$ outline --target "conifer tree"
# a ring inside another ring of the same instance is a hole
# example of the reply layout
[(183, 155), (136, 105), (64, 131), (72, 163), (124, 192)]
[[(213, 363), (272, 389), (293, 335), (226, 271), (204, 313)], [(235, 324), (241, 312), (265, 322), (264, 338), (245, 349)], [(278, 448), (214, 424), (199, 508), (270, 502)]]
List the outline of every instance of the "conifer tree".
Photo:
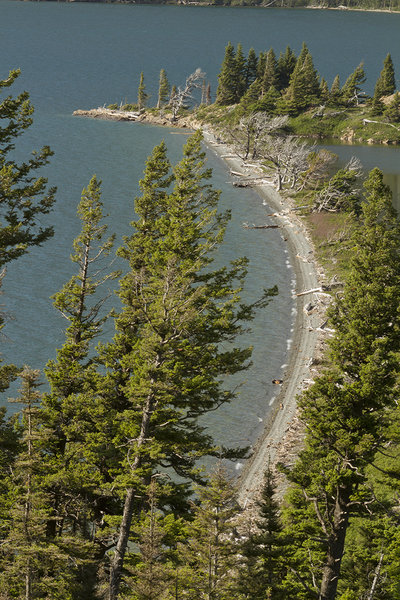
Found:
[(362, 62), (348, 78), (345, 83), (341, 91), (342, 100), (347, 104), (354, 104), (359, 105), (359, 98), (362, 92), (361, 86), (366, 80), (363, 63)]
[[(12, 158), (12, 153), (15, 147), (15, 141), (20, 136), (31, 126), (33, 109), (27, 92), (23, 92), (14, 98), (10, 94), (0, 102), (0, 119), (2, 124), (0, 128), (0, 191), (2, 200), (0, 218), (0, 269), (7, 263), (27, 253), (30, 247), (40, 245), (54, 235), (52, 226), (43, 227), (41, 223), (41, 216), (50, 212), (55, 200), (55, 187), (46, 190), (47, 180), (43, 176), (35, 177), (35, 172), (47, 164), (52, 153), (48, 146), (44, 146), (40, 151), (32, 153), (32, 157), (19, 165)], [(21, 70), (12, 70), (7, 79), (0, 80), (0, 92), (11, 86), (19, 76)]]
[(287, 88), (289, 84), (291, 76), (294, 70), (297, 61), (296, 56), (288, 45), (283, 55), (281, 52), (277, 64), (277, 72), (278, 84), (277, 86), (278, 90), (283, 90)]
[(400, 123), (400, 93), (396, 92), (393, 99), (384, 111), (384, 115), (385, 119), (391, 123)]
[(148, 95), (145, 90), (146, 88), (144, 81), (144, 75), (142, 71), (140, 74), (140, 79), (138, 89), (138, 96), (137, 101), (139, 113), (142, 109), (144, 109), (147, 103), (148, 97)]
[(256, 79), (250, 86), (246, 92), (241, 99), (240, 104), (246, 109), (250, 106), (256, 104), (259, 99), (261, 95), (261, 84), (260, 80)]
[(257, 79), (261, 81), (265, 70), (266, 62), (266, 53), (262, 52), (261, 51), (258, 58), (257, 71)]
[(49, 508), (59, 519), (49, 518), (47, 526), (48, 534), (62, 537), (71, 526), (83, 536), (91, 538), (105, 508), (102, 504), (101, 486), (107, 474), (104, 465), (106, 444), (102, 445), (104, 434), (100, 424), (104, 417), (96, 400), (96, 389), (99, 377), (93, 358), (93, 342), (101, 332), (108, 315), (104, 314), (104, 303), (109, 294), (99, 297), (99, 290), (111, 280), (119, 276), (119, 272), (109, 270), (108, 258), (113, 247), (114, 235), (106, 238), (107, 226), (103, 222), (100, 183), (94, 175), (87, 188), (83, 188), (78, 214), (82, 222), (82, 231), (73, 242), (74, 252), (71, 259), (77, 268), (77, 272), (54, 297), (54, 305), (68, 322), (63, 346), (57, 352), (57, 358), (48, 362), (45, 373), (50, 386), (50, 392), (44, 395), (42, 417), (46, 427), (42, 437), (42, 444), (44, 448), (43, 463), (46, 469), (47, 484), (52, 500)]
[(286, 107), (289, 114), (296, 114), (316, 103), (319, 99), (320, 89), (318, 77), (317, 73), (314, 67), (312, 58), (307, 46), (303, 44), (302, 50), (299, 56), (292, 74), (290, 80), (285, 96)]
[(376, 454), (388, 441), (391, 410), (396, 406), (396, 382), (399, 372), (398, 353), (400, 349), (400, 318), (398, 308), (400, 301), (400, 264), (399, 260), (400, 228), (392, 203), (389, 189), (383, 182), (383, 174), (375, 168), (369, 175), (365, 185), (367, 195), (353, 239), (352, 256), (343, 294), (338, 297), (328, 313), (336, 333), (330, 344), (331, 365), (301, 397), (299, 403), (307, 429), (307, 445), (290, 477), (300, 487), (302, 495), (315, 515), (315, 521), (320, 529), (321, 551), (324, 555), (320, 571), (321, 575), (318, 592), (321, 600), (333, 600), (336, 596), (349, 521), (352, 515), (362, 513), (367, 503), (372, 511), (374, 498), (366, 480), (366, 468), (375, 461)]
[(374, 98), (375, 96), (379, 99), (383, 96), (387, 96), (393, 94), (396, 88), (395, 79), (395, 75), (393, 62), (390, 54), (388, 54), (385, 59), (383, 64), (383, 68), (375, 85)]
[(258, 503), (259, 511), (259, 517), (255, 524), (256, 528), (244, 542), (241, 551), (245, 562), (238, 571), (238, 588), (244, 598), (251, 600), (265, 600), (267, 590), (274, 599), (284, 598), (282, 584), (287, 569), (285, 557), (285, 541), (282, 531), (283, 527), (281, 522), (279, 505), (275, 497), (275, 481), (269, 464), (264, 475), (264, 483)]
[(85, 598), (84, 585), (80, 578), (80, 568), (90, 556), (90, 549), (82, 540), (67, 536), (60, 540), (47, 534), (47, 524), (51, 513), (49, 509), (50, 496), (45, 483), (46, 472), (42, 459), (43, 455), (41, 447), (41, 412), (38, 406), (41, 395), (38, 390), (40, 373), (25, 366), (21, 373), (22, 385), (17, 402), (23, 405), (21, 425), (22, 431), (20, 450), (14, 463), (9, 484), (9, 492), (12, 502), (9, 510), (7, 531), (2, 541), (0, 580), (0, 588), (5, 597), (14, 597), (34, 600), (45, 597), (51, 599), (68, 600), (72, 597), (77, 600)]
[(194, 518), (188, 529), (188, 543), (181, 546), (182, 561), (186, 566), (185, 593), (184, 597), (190, 600), (204, 599), (223, 600), (234, 597), (236, 584), (233, 573), (238, 563), (238, 549), (234, 541), (238, 517), (240, 510), (236, 500), (236, 493), (233, 485), (222, 468), (219, 464), (212, 474), (206, 486), (198, 488), (199, 504), (194, 507)]
[(332, 83), (332, 85), (330, 91), (330, 103), (334, 105), (335, 105), (340, 101), (341, 93), (341, 88), (339, 75), (336, 75)]
[(262, 95), (268, 92), (271, 87), (276, 87), (277, 81), (277, 63), (274, 51), (271, 47), (266, 56), (266, 63), (265, 70), (263, 75), (262, 84)]
[(243, 49), (241, 44), (239, 43), (236, 50), (235, 63), (235, 79), (236, 81), (235, 102), (239, 102), (246, 90), (246, 60), (243, 53)]
[(164, 524), (164, 516), (157, 508), (157, 479), (153, 478), (148, 488), (147, 510), (143, 512), (133, 528), (135, 537), (139, 552), (130, 556), (128, 569), (132, 571), (132, 575), (127, 582), (127, 587), (131, 593), (133, 592), (135, 600), (160, 600), (167, 597), (168, 591), (174, 578), (174, 566), (169, 559), (169, 549), (166, 543), (167, 534)]
[(250, 48), (247, 59), (246, 68), (245, 82), (246, 90), (250, 87), (251, 84), (255, 81), (257, 77), (258, 59), (256, 54), (254, 48)]
[(170, 90), (170, 86), (164, 69), (161, 69), (159, 79), (158, 97), (157, 104), (157, 109), (160, 109), (167, 101), (169, 97)]
[(319, 95), (322, 102), (326, 102), (329, 98), (330, 94), (329, 89), (327, 82), (324, 78), (321, 78), (320, 85), (320, 91)]
[(118, 597), (123, 565), (128, 543), (131, 522), (152, 475), (162, 466), (171, 468), (186, 480), (199, 479), (195, 464), (196, 459), (207, 454), (239, 455), (215, 447), (210, 437), (197, 422), (198, 417), (233, 397), (233, 393), (221, 387), (220, 377), (246, 368), (249, 355), (249, 349), (223, 349), (221, 342), (228, 339), (233, 341), (242, 329), (242, 323), (251, 318), (256, 305), (246, 306), (238, 303), (246, 262), (238, 259), (231, 268), (211, 269), (212, 253), (221, 241), (229, 215), (216, 213), (219, 194), (207, 182), (211, 174), (204, 166), (204, 155), (200, 148), (201, 134), (195, 134), (184, 148), (183, 160), (173, 169), (174, 188), (170, 192), (171, 172), (164, 142), (155, 148), (147, 163), (144, 177), (140, 183), (142, 194), (135, 202), (137, 219), (133, 224), (135, 231), (118, 253), (129, 262), (130, 271), (121, 281), (119, 295), (124, 307), (116, 322), (117, 332), (113, 343), (103, 349), (102, 359), (108, 370), (109, 387), (116, 392), (107, 399), (110, 413), (117, 410), (113, 425), (115, 429), (114, 446), (121, 457), (120, 474), (114, 479), (114, 489), (119, 490), (124, 500), (123, 514), (117, 543), (111, 563), (110, 600)]
[(237, 84), (236, 77), (237, 73), (236, 58), (236, 54), (233, 45), (229, 42), (225, 49), (225, 54), (220, 73), (218, 76), (218, 84), (216, 96), (216, 103), (222, 105), (230, 105), (237, 102)]

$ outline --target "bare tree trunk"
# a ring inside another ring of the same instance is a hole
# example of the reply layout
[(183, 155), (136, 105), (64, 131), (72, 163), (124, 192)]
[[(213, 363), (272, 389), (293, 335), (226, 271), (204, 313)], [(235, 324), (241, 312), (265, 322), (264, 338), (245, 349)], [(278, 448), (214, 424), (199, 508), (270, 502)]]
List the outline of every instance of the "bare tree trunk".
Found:
[(373, 600), (375, 589), (377, 585), (379, 578), (382, 566), (384, 555), (383, 550), (382, 550), (380, 555), (379, 562), (375, 570), (374, 578), (371, 587), (369, 594), (368, 592), (367, 600)]
[(111, 564), (109, 587), (109, 600), (115, 600), (118, 598), (121, 579), (122, 569), (128, 543), (134, 508), (135, 493), (133, 488), (127, 489), (122, 519), (118, 541)]
[(328, 540), (328, 549), (326, 561), (323, 569), (319, 600), (335, 600), (337, 591), (337, 587), (340, 575), (341, 563), (344, 551), (345, 540), (349, 521), (348, 494), (339, 489), (337, 493), (336, 504), (333, 517), (332, 532)]
[[(135, 503), (135, 490), (132, 488), (127, 488), (122, 519), (117, 544), (114, 551), (114, 555), (111, 561), (110, 569), (109, 590), (109, 600), (116, 600), (118, 599), (124, 560), (128, 544)], [(143, 408), (141, 428), (140, 434), (137, 440), (136, 456), (132, 462), (132, 471), (138, 470), (142, 461), (142, 455), (140, 450), (149, 436), (150, 426), (150, 421), (155, 405), (155, 399), (152, 393), (147, 398), (145, 407)], [(157, 356), (156, 366), (159, 366), (159, 360)]]

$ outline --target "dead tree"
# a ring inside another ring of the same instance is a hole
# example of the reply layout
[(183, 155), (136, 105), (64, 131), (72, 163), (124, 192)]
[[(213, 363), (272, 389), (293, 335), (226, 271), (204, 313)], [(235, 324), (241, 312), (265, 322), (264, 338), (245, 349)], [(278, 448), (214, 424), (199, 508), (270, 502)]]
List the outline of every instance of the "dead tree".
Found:
[(196, 71), (187, 77), (184, 87), (178, 87), (170, 99), (169, 105), (172, 111), (172, 122), (176, 121), (178, 112), (181, 108), (185, 108), (188, 106), (188, 102), (193, 99), (193, 91), (196, 89), (201, 89), (206, 75), (199, 67)]

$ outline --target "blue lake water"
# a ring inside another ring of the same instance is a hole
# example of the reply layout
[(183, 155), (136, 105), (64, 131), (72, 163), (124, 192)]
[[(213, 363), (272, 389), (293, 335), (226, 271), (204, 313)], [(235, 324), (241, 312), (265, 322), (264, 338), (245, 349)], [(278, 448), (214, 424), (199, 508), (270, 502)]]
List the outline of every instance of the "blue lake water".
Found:
[[(75, 214), (81, 191), (95, 172), (103, 182), (103, 198), (111, 230), (116, 232), (119, 245), (123, 235), (129, 234), (129, 223), (133, 217), (133, 201), (144, 164), (154, 145), (166, 139), (172, 162), (179, 160), (184, 136), (176, 135), (167, 129), (142, 125), (89, 120), (71, 116), (75, 108), (90, 108), (113, 102), (135, 102), (140, 71), (144, 72), (146, 91), (155, 99), (160, 68), (165, 68), (170, 82), (180, 85), (199, 66), (206, 72), (214, 94), (226, 42), (242, 43), (246, 53), (252, 45), (257, 52), (274, 47), (278, 54), (288, 44), (298, 53), (304, 40), (308, 44), (320, 73), (330, 82), (338, 72), (343, 80), (363, 60), (368, 80), (365, 88), (371, 92), (388, 51), (400, 71), (400, 15), (294, 10), (206, 7), (118, 5), (86, 3), (19, 2), (0, 0), (1, 35), (0, 40), (0, 76), (5, 78), (10, 68), (22, 68), (22, 74), (12, 91), (29, 90), (36, 110), (34, 126), (19, 140), (16, 154), (23, 160), (32, 149), (48, 143), (55, 153), (46, 172), (51, 185), (58, 185), (57, 206), (46, 222), (55, 223), (55, 237), (42, 248), (9, 265), (4, 285), (3, 305), (11, 318), (2, 341), (2, 353), (5, 361), (42, 368), (62, 342), (64, 324), (53, 309), (49, 296), (55, 293), (73, 272), (69, 257), (72, 240), (80, 228)], [(276, 230), (244, 230), (242, 222), (264, 223), (268, 211), (256, 194), (233, 188), (224, 166), (209, 152), (215, 186), (222, 190), (221, 208), (232, 208), (233, 218), (218, 260), (229, 260), (245, 254), (251, 262), (246, 293), (248, 301), (259, 297), (262, 288), (278, 284), (280, 293), (269, 307), (259, 315), (243, 343), (254, 345), (253, 368), (246, 373), (238, 402), (212, 415), (210, 426), (218, 438), (225, 442), (246, 443), (259, 433), (276, 391), (270, 380), (283, 374), (293, 322), (293, 277), (284, 243)], [(398, 149), (386, 148), (387, 156), (379, 165), (395, 177), (400, 173)], [(105, 335), (112, 335), (111, 325)], [(371, 148), (364, 150), (371, 157)]]

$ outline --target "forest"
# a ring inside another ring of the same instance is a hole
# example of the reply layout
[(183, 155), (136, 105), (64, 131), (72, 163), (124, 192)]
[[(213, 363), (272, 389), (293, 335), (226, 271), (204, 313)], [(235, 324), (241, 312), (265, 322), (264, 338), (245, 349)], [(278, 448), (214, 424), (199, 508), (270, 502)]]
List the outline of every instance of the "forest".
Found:
[[(398, 403), (400, 300), (400, 224), (391, 203), (391, 194), (378, 168), (371, 171), (361, 185), (359, 171), (352, 166), (327, 178), (326, 160), (309, 147), (305, 166), (297, 168), (294, 187), (301, 195), (313, 191), (311, 209), (347, 218), (346, 237), (340, 239), (343, 288), (333, 296), (327, 316), (334, 333), (314, 384), (297, 400), (306, 440), (295, 465), (277, 465), (289, 483), (284, 498), (278, 500), (273, 469), (267, 463), (257, 514), (249, 516), (237, 501), (237, 482), (229, 476), (228, 462), (245, 456), (246, 449), (220, 447), (199, 422), (199, 418), (236, 397), (228, 376), (247, 370), (252, 349), (239, 347), (237, 339), (258, 311), (264, 309), (278, 291), (273, 287), (251, 305), (240, 300), (246, 277), (247, 258), (238, 256), (231, 264), (216, 267), (213, 262), (231, 214), (218, 212), (219, 192), (212, 187), (199, 132), (189, 137), (179, 163), (171, 165), (164, 142), (156, 146), (146, 162), (132, 220), (132, 232), (115, 252), (126, 263), (126, 274), (113, 270), (114, 236), (108, 232), (101, 201), (101, 183), (94, 175), (83, 192), (78, 208), (82, 231), (72, 243), (75, 274), (52, 299), (55, 307), (66, 319), (65, 342), (41, 373), (23, 365), (1, 364), (1, 389), (5, 393), (11, 380), (19, 377), (18, 413), (10, 417), (3, 408), (0, 430), (0, 600), (118, 600), (217, 600), (314, 599), (329, 600), (394, 599), (400, 598)], [(19, 138), (32, 124), (33, 110), (26, 92), (16, 96), (7, 93), (20, 73), (14, 70), (0, 84), (5, 95), (0, 104), (1, 259), (4, 278), (17, 259), (52, 237), (51, 212), (56, 192), (37, 171), (51, 159), (51, 149), (45, 146), (20, 164), (12, 157)], [(280, 127), (260, 139), (250, 127), (249, 147), (270, 169), (273, 162), (264, 152), (272, 137), (279, 146)], [(238, 104), (258, 78), (238, 97), (227, 99), (222, 68), (216, 106)], [(106, 282), (115, 280), (121, 308), (106, 312)], [(285, 89), (311, 61), (304, 46)], [(100, 343), (97, 339), (108, 318), (115, 324), (114, 338)], [(378, 86), (376, 111), (386, 111), (380, 98), (396, 90)], [(294, 183), (287, 165), (278, 178), (282, 186)], [(212, 457), (215, 467), (209, 473), (200, 467), (202, 457)], [(391, 68), (387, 59), (380, 86)], [(138, 97), (144, 99), (143, 77)], [(293, 109), (296, 95), (287, 95)]]

